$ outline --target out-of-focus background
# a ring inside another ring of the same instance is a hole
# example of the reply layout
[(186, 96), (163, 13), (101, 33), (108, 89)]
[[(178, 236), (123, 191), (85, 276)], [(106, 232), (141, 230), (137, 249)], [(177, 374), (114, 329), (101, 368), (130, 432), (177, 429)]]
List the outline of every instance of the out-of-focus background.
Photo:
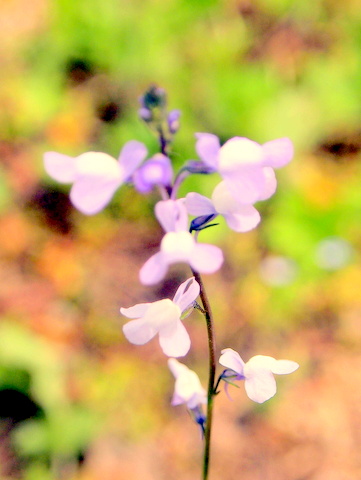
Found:
[[(138, 98), (154, 82), (167, 90), (170, 107), (182, 110), (182, 125), (174, 143), (172, 157), (176, 166), (195, 156), (194, 131), (215, 133), (224, 141), (233, 136), (246, 136), (261, 142), (289, 135), (296, 147), (295, 160), (278, 173), (279, 186), (275, 197), (259, 206), (264, 217), (258, 230), (245, 234), (230, 232), (222, 225), (202, 233), (203, 238), (224, 248), (226, 261), (219, 273), (204, 278), (216, 317), (218, 348), (233, 347), (246, 359), (258, 353), (299, 361), (300, 369), (290, 376), (277, 378), (279, 393), (262, 407), (251, 402), (242, 388), (230, 388), (233, 402), (222, 393), (216, 399), (211, 480), (354, 480), (361, 478), (361, 249), (361, 9), (358, 0), (165, 0), (1, 0), (0, 11), (0, 478), (34, 480), (188, 480), (200, 478), (202, 447), (200, 434), (183, 407), (170, 407), (174, 382), (156, 340), (140, 348), (129, 344), (123, 337), (119, 307), (173, 295), (178, 283), (190, 275), (186, 266), (172, 267), (164, 283), (150, 289), (139, 285), (138, 269), (157, 249), (162, 233), (151, 214), (157, 195), (143, 197), (124, 186), (104, 212), (89, 218), (74, 210), (68, 199), (68, 187), (55, 184), (44, 172), (41, 155), (49, 149), (72, 155), (95, 149), (117, 156), (124, 143), (132, 138), (144, 142), (152, 154), (158, 150), (156, 139), (137, 118)], [(196, 312), (185, 322), (194, 344), (185, 361), (206, 382), (207, 341), (203, 317)], [(215, 178), (192, 178), (183, 186), (209, 195)]]

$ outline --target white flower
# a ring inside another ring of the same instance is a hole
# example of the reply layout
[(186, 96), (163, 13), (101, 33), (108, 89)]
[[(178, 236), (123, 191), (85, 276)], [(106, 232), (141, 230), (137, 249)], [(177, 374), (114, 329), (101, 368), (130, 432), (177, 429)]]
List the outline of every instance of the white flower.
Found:
[(191, 370), (185, 365), (173, 358), (168, 359), (168, 365), (175, 378), (175, 388), (171, 403), (173, 405), (186, 404), (190, 410), (195, 410), (199, 405), (207, 403), (207, 397), (205, 389), (201, 385), (199, 378), (195, 372)]
[(159, 342), (163, 351), (167, 356), (178, 357), (186, 355), (190, 347), (190, 338), (181, 320), (181, 317), (190, 313), (189, 310), (199, 294), (200, 288), (193, 276), (179, 286), (173, 300), (165, 299), (150, 303), (138, 304), (132, 307), (119, 309), (125, 317), (136, 319), (126, 323), (123, 327), (123, 333), (130, 342), (137, 345), (142, 345), (148, 342), (157, 334), (159, 334)]
[(296, 362), (288, 360), (278, 360), (269, 356), (257, 355), (253, 357), (245, 363), (237, 352), (230, 348), (225, 348), (221, 353), (219, 363), (228, 369), (222, 374), (222, 378), (226, 381), (233, 376), (233, 380), (244, 380), (246, 392), (250, 399), (258, 403), (262, 403), (274, 396), (276, 392), (276, 382), (273, 374), (288, 374), (293, 372), (300, 367)]

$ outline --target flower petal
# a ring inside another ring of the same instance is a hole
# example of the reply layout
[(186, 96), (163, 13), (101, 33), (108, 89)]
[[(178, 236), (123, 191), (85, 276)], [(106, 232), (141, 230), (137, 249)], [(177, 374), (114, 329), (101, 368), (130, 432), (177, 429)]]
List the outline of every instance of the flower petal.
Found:
[(262, 145), (265, 155), (264, 165), (269, 166), (275, 168), (279, 168), (284, 166), (290, 162), (293, 157), (294, 153), (294, 148), (291, 140), (285, 137), (273, 140), (266, 143)]
[(218, 154), (220, 150), (220, 143), (218, 137), (215, 135), (207, 133), (196, 133), (195, 135), (197, 139), (196, 146), (196, 151), (200, 158), (204, 163), (210, 167), (215, 170), (217, 169), (218, 159)]
[(299, 364), (296, 362), (288, 360), (277, 360), (271, 356), (257, 355), (250, 359), (247, 363), (247, 369), (253, 369), (251, 370), (262, 369), (266, 369), (270, 370), (273, 374), (287, 374), (292, 373), (299, 368)]
[(258, 368), (265, 368), (271, 371), (275, 366), (277, 362), (278, 361), (274, 358), (267, 355), (254, 355), (256, 356), (250, 358), (247, 363), (248, 367), (253, 369)]
[(174, 394), (172, 400), (172, 405), (179, 405), (183, 403), (187, 404), (188, 408), (192, 409), (197, 407), (198, 405), (207, 403), (207, 395), (205, 390), (202, 386), (196, 373), (184, 365), (173, 358), (168, 360), (168, 365), (176, 379)]
[(244, 204), (252, 204), (259, 200), (266, 187), (266, 176), (263, 168), (249, 167), (243, 167), (230, 174), (222, 174), (228, 188), (230, 192), (237, 201)]
[(197, 272), (204, 273), (208, 274), (216, 272), (221, 266), (223, 262), (223, 252), (219, 247), (202, 243), (196, 243), (193, 250), (190, 255), (189, 262), (192, 268), (194, 268)]
[(272, 367), (271, 371), (275, 374), (287, 374), (292, 373), (298, 369), (300, 365), (296, 362), (288, 360), (276, 360), (276, 362)]
[(143, 285), (152, 285), (157, 283), (164, 278), (167, 271), (168, 265), (164, 260), (164, 256), (162, 252), (158, 252), (147, 260), (140, 270), (139, 275), (140, 280)]
[(70, 194), (70, 198), (75, 207), (83, 213), (87, 215), (92, 215), (97, 213), (100, 211), (109, 203), (115, 192), (120, 185), (120, 181), (105, 179), (107, 178), (88, 176), (90, 177), (82, 177), (77, 179), (73, 185)]
[(229, 227), (238, 232), (246, 232), (256, 227), (260, 221), (260, 213), (251, 205), (247, 205), (237, 202), (230, 192), (226, 183), (222, 180), (215, 188), (212, 194), (212, 198), (216, 211), (224, 216)]
[(151, 303), (144, 317), (143, 317), (151, 326), (164, 335), (172, 334), (180, 318), (181, 314), (180, 308), (173, 302), (168, 298)]
[(253, 372), (249, 372), (246, 374), (245, 385), (246, 392), (249, 398), (254, 401), (258, 403), (262, 403), (274, 396), (277, 390), (276, 386), (276, 382), (270, 370), (264, 369), (258, 369)]
[(225, 219), (229, 227), (233, 230), (237, 232), (247, 232), (255, 228), (260, 222), (261, 218), (259, 213), (256, 208), (251, 205), (244, 205), (239, 209), (239, 213), (228, 214), (224, 214)]
[(262, 369), (267, 369), (271, 371), (275, 366), (277, 362), (278, 361), (274, 358), (270, 356), (261, 355), (257, 355), (250, 358), (247, 363), (247, 368), (254, 370), (259, 368)]
[(128, 318), (139, 318), (144, 316), (146, 312), (149, 308), (151, 304), (152, 303), (142, 303), (126, 308), (122, 307), (120, 310), (121, 314), (127, 317)]
[(238, 374), (239, 375), (243, 376), (245, 363), (240, 356), (236, 351), (230, 348), (226, 348), (221, 351), (221, 355), (219, 361), (219, 363), (223, 366), (232, 370)]
[(171, 200), (159, 201), (155, 206), (155, 213), (156, 217), (163, 228), (167, 232), (172, 232), (185, 230), (186, 232), (188, 229), (188, 215), (187, 210), (184, 204), (184, 199), (180, 199), (176, 200)]
[(180, 394), (179, 394), (177, 390), (175, 390), (173, 396), (172, 395), (171, 405), (174, 406), (181, 405), (181, 404), (185, 403), (184, 397)]
[(119, 159), (118, 160), (123, 172), (124, 177), (123, 178), (124, 181), (128, 181), (129, 178), (142, 162), (145, 158), (147, 154), (147, 149), (143, 143), (133, 140), (126, 143), (120, 153)]
[(46, 152), (44, 155), (44, 166), (47, 174), (55, 180), (61, 183), (71, 183), (75, 181), (76, 175), (76, 159), (70, 156), (55, 152)]
[(215, 214), (217, 213), (213, 205), (212, 201), (208, 198), (200, 194), (193, 192), (191, 192), (186, 195), (185, 200), (185, 205), (187, 210), (189, 214), (196, 216), (201, 216)]
[(189, 305), (190, 305), (195, 301), (198, 296), (200, 292), (200, 287), (197, 281), (192, 276), (191, 278), (182, 283), (178, 288), (174, 297), (173, 302), (179, 306), (181, 312), (185, 311)]
[(178, 378), (179, 375), (187, 371), (188, 369), (188, 367), (180, 362), (173, 358), (169, 358), (168, 361), (168, 366), (172, 373), (175, 378)]
[(190, 348), (190, 338), (184, 326), (180, 320), (177, 321), (174, 329), (172, 329), (172, 333), (164, 335), (162, 328), (159, 332), (159, 342), (162, 349), (164, 353), (168, 356), (174, 357), (178, 357), (185, 356), (188, 352)]
[(198, 381), (199, 385), (199, 390), (194, 392), (194, 394), (188, 399), (187, 403), (187, 407), (192, 410), (193, 409), (202, 404), (206, 404), (207, 403), (207, 399), (206, 392), (201, 385), (198, 377), (195, 372), (192, 372), (196, 377)]
[(262, 191), (259, 193), (258, 200), (265, 200), (269, 198), (275, 193), (277, 186), (277, 181), (275, 173), (272, 167), (266, 167), (262, 169), (264, 178), (264, 185)]
[(150, 340), (156, 335), (157, 331), (149, 325), (150, 324), (142, 319), (132, 320), (123, 326), (123, 332), (128, 341), (136, 345), (142, 345), (146, 343)]
[(147, 193), (151, 191), (155, 185), (161, 185), (166, 186), (170, 185), (173, 173), (170, 159), (164, 155), (158, 153), (151, 158), (135, 171), (132, 178), (135, 188), (141, 193)]
[(102, 178), (110, 181), (114, 180), (120, 183), (123, 181), (123, 172), (115, 158), (103, 152), (87, 152), (76, 157), (76, 162), (77, 178), (87, 177), (98, 178)]
[(217, 184), (212, 193), (212, 203), (216, 212), (222, 214), (235, 211), (237, 210), (237, 204), (235, 201), (234, 197), (230, 192), (228, 187), (225, 181), (221, 181), (221, 182)]
[(167, 264), (170, 264), (178, 262), (188, 262), (195, 248), (196, 243), (192, 234), (187, 231), (181, 231), (177, 232), (170, 232), (166, 234), (163, 238), (161, 242), (161, 252), (163, 253), (166, 260)]
[(218, 169), (221, 174), (236, 172), (240, 168), (262, 166), (264, 158), (264, 152), (262, 147), (257, 143), (245, 137), (234, 137), (226, 142), (221, 148), (219, 154), (219, 160)]
[(76, 158), (76, 165), (77, 175), (70, 193), (70, 197), (74, 205), (83, 213), (89, 215), (95, 214), (101, 210), (108, 204), (117, 188), (121, 185), (123, 179), (122, 172), (117, 162), (114, 158), (107, 154), (99, 152), (87, 152)]

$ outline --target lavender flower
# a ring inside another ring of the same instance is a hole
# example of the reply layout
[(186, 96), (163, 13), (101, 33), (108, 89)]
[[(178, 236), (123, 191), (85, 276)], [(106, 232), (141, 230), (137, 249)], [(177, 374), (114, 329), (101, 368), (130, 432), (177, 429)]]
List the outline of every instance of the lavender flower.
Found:
[(250, 399), (258, 403), (262, 403), (274, 396), (276, 392), (276, 382), (273, 374), (288, 374), (293, 372), (300, 367), (296, 362), (288, 360), (278, 360), (269, 356), (257, 355), (253, 357), (245, 363), (237, 352), (230, 348), (225, 348), (221, 353), (219, 363), (227, 368), (222, 375), (222, 379), (229, 382), (231, 380), (244, 380), (246, 392)]
[(132, 178), (136, 189), (141, 193), (148, 193), (152, 190), (154, 186), (159, 186), (168, 187), (172, 181), (173, 172), (170, 159), (161, 153), (155, 155), (144, 163), (141, 167), (136, 170)]
[(123, 327), (123, 333), (130, 342), (137, 345), (142, 345), (148, 342), (157, 334), (159, 334), (159, 342), (163, 351), (167, 356), (178, 357), (186, 355), (190, 347), (190, 338), (181, 320), (190, 314), (193, 309), (193, 304), (199, 294), (200, 288), (193, 276), (180, 285), (173, 299), (165, 299), (150, 303), (138, 304), (132, 307), (119, 309), (121, 313), (128, 318), (136, 319), (126, 323)]
[(83, 213), (87, 215), (95, 214), (102, 210), (109, 202), (117, 189), (124, 183), (128, 181), (147, 155), (147, 149), (143, 144), (137, 141), (129, 141), (124, 146), (120, 154), (118, 161), (106, 153), (96, 152), (88, 152), (75, 157), (68, 156), (57, 152), (46, 152), (44, 155), (44, 162), (47, 173), (54, 179), (61, 183), (73, 183), (70, 193), (70, 198), (75, 207)]
[(218, 247), (202, 243), (198, 243), (188, 230), (188, 215), (184, 203), (184, 199), (180, 199), (176, 201), (170, 200), (158, 202), (155, 208), (156, 217), (167, 233), (166, 233), (161, 242), (160, 251), (151, 257), (147, 261), (140, 270), (140, 281), (145, 285), (151, 285), (156, 283), (163, 279), (170, 265), (175, 263), (182, 262), (187, 263), (196, 271), (203, 273), (213, 273), (219, 269), (223, 262), (223, 253)]
[(229, 140), (221, 147), (217, 136), (206, 133), (197, 133), (196, 150), (203, 163), (213, 172), (217, 172), (221, 175), (233, 197), (243, 204), (252, 204), (260, 200), (265, 200), (274, 194), (277, 184), (274, 169), (284, 166), (293, 158), (293, 144), (288, 138), (280, 138), (261, 145), (244, 137), (235, 137)]
[(188, 213), (200, 217), (205, 217), (206, 222), (213, 220), (217, 215), (222, 215), (230, 228), (238, 232), (246, 232), (251, 230), (259, 224), (260, 220), (260, 214), (253, 205), (246, 205), (239, 202), (232, 196), (225, 182), (220, 182), (215, 188), (210, 199), (195, 192), (187, 193), (185, 203)]

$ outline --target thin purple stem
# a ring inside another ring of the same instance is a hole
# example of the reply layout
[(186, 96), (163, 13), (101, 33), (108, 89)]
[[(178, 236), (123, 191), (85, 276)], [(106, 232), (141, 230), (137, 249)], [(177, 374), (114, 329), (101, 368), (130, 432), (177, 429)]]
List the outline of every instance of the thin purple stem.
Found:
[(159, 137), (160, 150), (163, 155), (168, 156), (168, 142), (166, 138), (165, 137), (163, 130), (161, 126), (160, 125), (157, 129), (157, 130)]
[(180, 170), (177, 175), (175, 179), (174, 184), (172, 189), (171, 198), (174, 200), (176, 198), (178, 191), (179, 188), (183, 181), (188, 177), (190, 173), (188, 171), (184, 170)]

